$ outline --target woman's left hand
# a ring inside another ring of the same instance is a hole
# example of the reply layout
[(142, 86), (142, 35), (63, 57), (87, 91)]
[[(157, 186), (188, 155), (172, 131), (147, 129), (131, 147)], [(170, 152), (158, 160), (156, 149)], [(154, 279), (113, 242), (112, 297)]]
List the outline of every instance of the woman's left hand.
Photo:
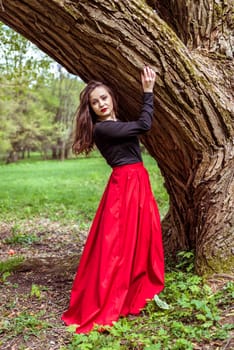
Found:
[(155, 74), (154, 70), (147, 66), (145, 66), (143, 70), (143, 72), (141, 72), (141, 78), (143, 90), (145, 92), (153, 92), (153, 88), (155, 83), (156, 76), (156, 72)]

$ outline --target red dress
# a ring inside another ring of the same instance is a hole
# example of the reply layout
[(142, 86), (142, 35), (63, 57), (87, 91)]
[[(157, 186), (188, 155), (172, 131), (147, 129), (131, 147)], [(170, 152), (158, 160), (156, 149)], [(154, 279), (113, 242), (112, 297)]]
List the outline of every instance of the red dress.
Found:
[(79, 265), (72, 289), (69, 309), (61, 316), (66, 325), (77, 324), (77, 333), (85, 333), (91, 330), (95, 324), (104, 325), (110, 325), (120, 317), (129, 314), (138, 314), (145, 305), (147, 299), (151, 299), (164, 288), (164, 262), (159, 213), (155, 200), (152, 193), (147, 172), (142, 163), (130, 164), (114, 168), (94, 219)]

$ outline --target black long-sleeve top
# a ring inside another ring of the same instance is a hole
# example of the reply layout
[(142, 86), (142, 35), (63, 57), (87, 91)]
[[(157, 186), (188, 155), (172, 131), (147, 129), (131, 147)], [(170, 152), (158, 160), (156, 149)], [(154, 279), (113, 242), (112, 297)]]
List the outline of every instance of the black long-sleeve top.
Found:
[(94, 129), (94, 141), (97, 147), (110, 166), (113, 167), (141, 162), (142, 158), (139, 143), (138, 136), (150, 130), (152, 122), (153, 110), (153, 93), (144, 93), (143, 99), (143, 103), (139, 119), (135, 121), (126, 122), (109, 120), (97, 122)]

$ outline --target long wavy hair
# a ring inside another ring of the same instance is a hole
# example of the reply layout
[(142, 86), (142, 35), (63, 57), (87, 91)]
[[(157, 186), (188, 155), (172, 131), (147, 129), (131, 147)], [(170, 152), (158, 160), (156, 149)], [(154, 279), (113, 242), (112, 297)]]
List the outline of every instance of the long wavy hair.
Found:
[(91, 152), (94, 146), (94, 140), (93, 136), (94, 126), (97, 120), (97, 117), (92, 108), (90, 104), (90, 95), (95, 88), (100, 87), (104, 87), (111, 96), (113, 103), (113, 108), (116, 116), (117, 114), (117, 101), (114, 93), (111, 88), (101, 82), (97, 81), (90, 81), (86, 86), (80, 93), (80, 103), (75, 115), (75, 120), (74, 141), (72, 147), (73, 152), (78, 155), (79, 154), (84, 153), (87, 155)]

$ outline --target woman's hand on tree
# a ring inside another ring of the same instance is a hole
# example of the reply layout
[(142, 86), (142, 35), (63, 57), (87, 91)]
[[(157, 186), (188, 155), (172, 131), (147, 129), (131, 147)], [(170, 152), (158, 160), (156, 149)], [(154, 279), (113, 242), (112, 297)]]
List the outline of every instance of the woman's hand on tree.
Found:
[(143, 70), (143, 72), (141, 72), (141, 78), (143, 90), (145, 92), (153, 92), (153, 88), (155, 83), (156, 76), (156, 72), (155, 74), (154, 70), (147, 66), (145, 66)]

